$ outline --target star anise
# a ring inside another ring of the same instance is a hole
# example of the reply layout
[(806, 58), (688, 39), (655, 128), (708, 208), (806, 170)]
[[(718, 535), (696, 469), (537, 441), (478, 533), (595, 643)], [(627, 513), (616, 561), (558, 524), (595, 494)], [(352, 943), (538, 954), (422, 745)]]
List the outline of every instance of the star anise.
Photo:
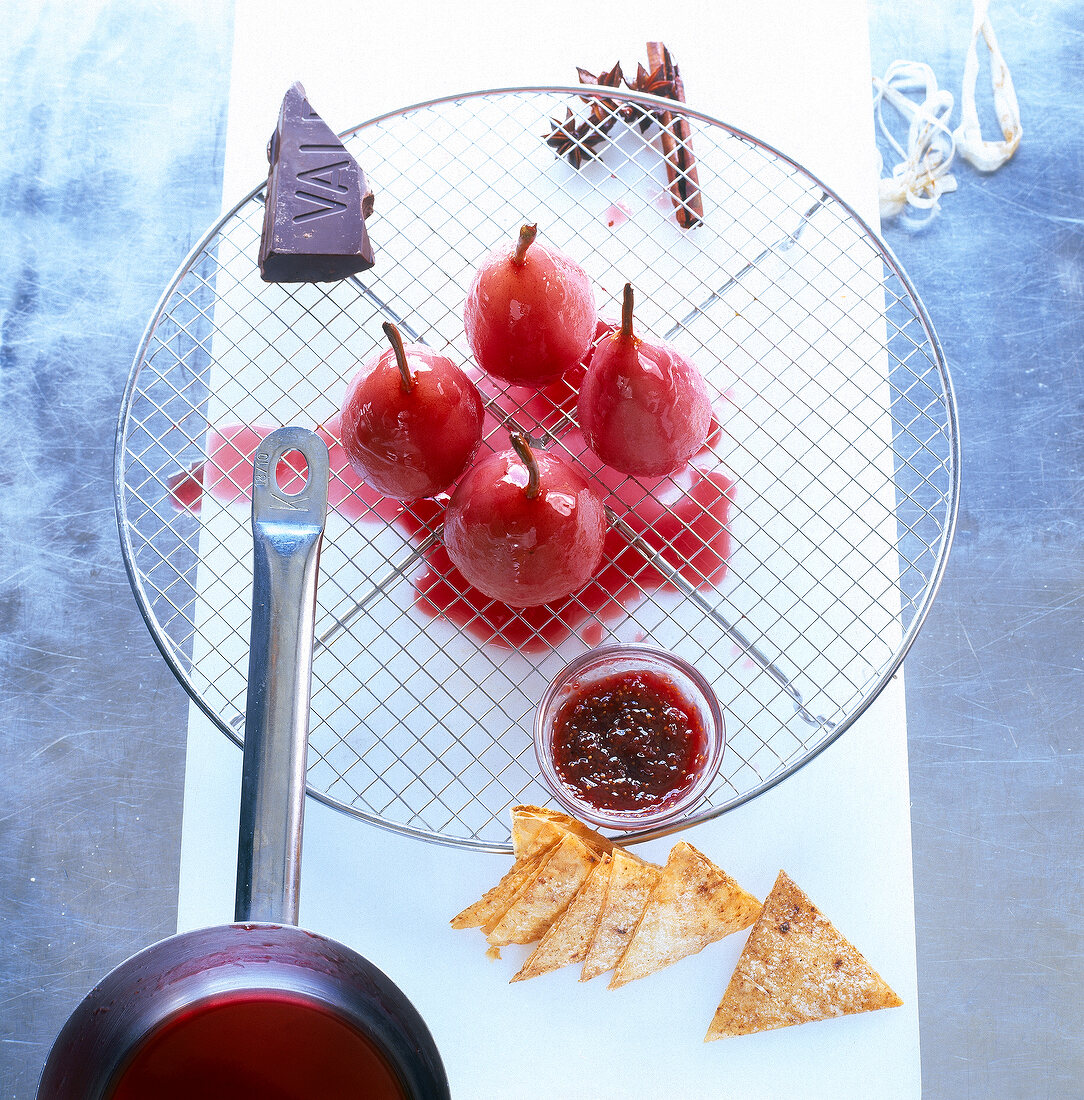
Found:
[[(591, 105), (587, 119), (580, 122), (569, 108), (564, 121), (551, 119), (552, 129), (546, 140), (558, 155), (565, 157), (578, 169), (585, 159), (598, 155), (596, 148), (601, 143), (621, 112), (614, 100), (592, 96), (583, 99)], [(619, 62), (613, 68), (596, 75), (583, 68), (577, 68), (580, 84), (598, 87), (620, 87), (623, 81), (623, 73)]]
[[(649, 72), (642, 64), (638, 63), (636, 76), (632, 82), (625, 81), (630, 90), (672, 99), (676, 99), (674, 81), (668, 77), (665, 64)], [(645, 132), (655, 118), (655, 113), (637, 103), (628, 105), (630, 122), (638, 118), (640, 131)]]
[(667, 76), (665, 63), (650, 73), (642, 64), (638, 63), (636, 76), (632, 82), (626, 81), (627, 86), (632, 90), (668, 98), (675, 98), (674, 91), (674, 81)]
[[(630, 124), (637, 121), (642, 134), (655, 122), (660, 127), (663, 156), (677, 220), (683, 228), (690, 229), (702, 223), (704, 214), (692, 149), (689, 121), (683, 113), (614, 100), (597, 93), (580, 97), (589, 107), (587, 118), (582, 120), (568, 107), (564, 120), (551, 119), (551, 130), (545, 139), (558, 155), (567, 158), (577, 170), (587, 158), (601, 156), (598, 148), (619, 117)], [(647, 42), (648, 68), (638, 62), (635, 78), (630, 82), (624, 79), (620, 63), (597, 75), (577, 66), (579, 84), (599, 88), (619, 88), (623, 82), (630, 90), (685, 103), (684, 88), (678, 68), (664, 43)]]
[[(603, 125), (607, 131), (618, 117), (628, 117), (625, 109), (618, 107), (616, 101), (606, 98), (584, 97), (584, 101), (592, 103), (593, 122), (597, 125)], [(624, 82), (624, 75), (619, 61), (609, 70), (596, 75), (581, 67), (577, 67), (579, 82), (584, 85), (619, 88)], [(602, 110), (597, 108), (605, 108), (605, 117)]]
[(584, 127), (590, 129), (599, 139), (611, 129), (621, 113), (613, 101), (600, 99), (592, 102), (587, 120)]
[(612, 123), (612, 115), (608, 125), (600, 124), (593, 107), (591, 114), (587, 120), (581, 123), (569, 108), (564, 121), (551, 119), (552, 128), (545, 140), (559, 156), (565, 156), (577, 170), (586, 158), (596, 156), (595, 147), (604, 140), (606, 131)]
[(576, 67), (580, 84), (619, 88), (623, 80), (623, 72), (619, 61), (608, 71), (595, 75), (581, 67)]
[[(581, 121), (569, 107), (564, 121), (551, 119), (552, 128), (546, 140), (559, 156), (566, 157), (576, 169), (587, 159), (599, 156), (599, 147), (619, 117), (629, 123), (637, 122), (642, 134), (655, 122), (667, 132), (670, 126), (669, 114), (634, 103), (623, 103), (596, 93), (580, 97), (590, 106), (587, 118)], [(581, 67), (576, 67), (580, 84), (596, 88), (619, 88), (623, 84), (631, 90), (680, 101), (684, 99), (677, 70), (664, 46), (649, 43), (649, 63), (656, 62), (652, 70), (638, 62), (636, 75), (632, 81), (626, 81), (619, 61), (609, 70), (595, 74)], [(657, 47), (653, 58), (652, 46)]]

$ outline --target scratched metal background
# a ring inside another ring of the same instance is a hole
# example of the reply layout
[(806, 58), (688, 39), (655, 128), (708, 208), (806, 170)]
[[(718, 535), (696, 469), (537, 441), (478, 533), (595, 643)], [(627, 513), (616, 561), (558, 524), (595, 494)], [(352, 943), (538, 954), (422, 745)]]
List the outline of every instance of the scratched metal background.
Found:
[[(1084, 735), (1084, 66), (1084, 4), (1067, 0), (992, 2), (989, 9), (1020, 100), (1024, 138), (1016, 158), (989, 178), (961, 165), (958, 192), (945, 198), (942, 215), (918, 236), (890, 227), (886, 236), (920, 290), (943, 344), (959, 399), (963, 457), (960, 519), (947, 576), (933, 612), (906, 663), (923, 1089), (931, 1098), (1084, 1098)], [(900, 57), (928, 61), (944, 87), (960, 90), (970, 4), (895, 4), (874, 0), (870, 10), (874, 72)], [(999, 135), (989, 104), (989, 79), (981, 47), (978, 98), (984, 134)]]
[[(7, 441), (0, 486), (0, 1100), (31, 1098), (41, 1063), (63, 1018), (96, 978), (140, 946), (174, 930), (187, 701), (155, 650), (130, 594), (120, 559), (111, 498), (112, 435), (119, 398), (139, 334), (173, 268), (219, 211), (231, 20), (229, 2), (194, 5), (83, 1), (5, 7), (0, 44), (0, 437)], [(964, 449), (961, 521), (942, 593), (906, 664), (924, 1087), (927, 1097), (1047, 1100), (1084, 1096), (1082, 772), (1084, 542), (1081, 537), (1084, 368), (1084, 0), (994, 2), (996, 32), (1014, 74), (1026, 131), (1020, 153), (1004, 170), (984, 179), (965, 166), (940, 218), (919, 234), (889, 226), (885, 234), (923, 296), (945, 348), (958, 392)], [(898, 57), (928, 61), (944, 86), (959, 90), (971, 6), (870, 2), (874, 71)]]

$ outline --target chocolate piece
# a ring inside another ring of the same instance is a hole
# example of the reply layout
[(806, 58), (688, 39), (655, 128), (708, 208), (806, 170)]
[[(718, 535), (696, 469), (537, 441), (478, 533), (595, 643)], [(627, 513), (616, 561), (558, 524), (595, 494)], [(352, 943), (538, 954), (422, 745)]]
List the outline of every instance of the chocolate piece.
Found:
[(359, 165), (307, 100), (303, 86), (296, 82), (284, 96), (277, 127), (268, 146), (269, 172), (259, 262), (261, 277), (268, 282), (316, 282), (337, 280), (373, 267), (375, 260), (364, 220), (373, 208), (373, 194)]

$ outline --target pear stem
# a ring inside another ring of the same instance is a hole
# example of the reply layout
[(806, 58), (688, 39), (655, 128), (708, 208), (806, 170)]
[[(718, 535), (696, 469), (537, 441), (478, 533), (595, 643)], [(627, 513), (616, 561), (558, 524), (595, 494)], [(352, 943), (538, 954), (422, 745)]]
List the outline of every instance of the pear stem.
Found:
[(400, 385), (403, 393), (409, 394), (413, 387), (414, 382), (409, 370), (403, 340), (396, 326), (389, 322), (384, 322), (382, 326), (384, 332), (390, 343), (394, 353), (397, 366), (401, 376)]
[(631, 283), (625, 283), (623, 295), (620, 336), (627, 339), (633, 338), (634, 289)]
[(537, 224), (522, 225), (520, 230), (515, 250), (511, 258), (512, 263), (518, 267), (524, 266), (528, 249), (536, 239), (537, 233)]
[(526, 435), (522, 432), (514, 431), (510, 433), (510, 439), (515, 452), (524, 464), (528, 472), (528, 483), (525, 489), (526, 498), (533, 501), (540, 493), (540, 477), (538, 465)]

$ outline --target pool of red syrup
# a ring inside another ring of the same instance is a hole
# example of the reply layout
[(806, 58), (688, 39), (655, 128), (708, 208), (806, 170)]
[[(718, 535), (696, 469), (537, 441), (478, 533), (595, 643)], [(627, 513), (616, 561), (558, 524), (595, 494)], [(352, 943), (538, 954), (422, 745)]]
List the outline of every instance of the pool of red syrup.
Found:
[[(493, 600), (468, 584), (451, 562), (442, 544), (427, 551), (425, 571), (415, 581), (415, 606), (424, 614), (446, 618), (478, 641), (528, 653), (546, 652), (580, 630), (588, 644), (599, 638), (600, 623), (617, 619), (649, 593), (677, 589), (673, 583), (618, 531), (607, 532), (602, 568), (592, 581), (572, 596), (553, 604), (517, 609)], [(634, 513), (625, 513), (623, 519), (686, 581), (699, 588), (717, 585), (725, 573), (731, 543), (727, 527), (732, 481), (721, 473), (694, 470), (690, 489), (676, 501), (665, 506), (649, 496)]]
[[(530, 431), (557, 431), (562, 442), (555, 448), (565, 458), (572, 456), (582, 472), (599, 488), (608, 504), (676, 574), (698, 589), (716, 588), (725, 576), (731, 545), (728, 526), (734, 482), (715, 463), (712, 451), (723, 430), (714, 418), (705, 446), (676, 478), (639, 483), (608, 469), (591, 454), (573, 423), (579, 374), (567, 376), (538, 394), (502, 391), (492, 397), (499, 413), (513, 414)], [(427, 549), (413, 581), (413, 607), (424, 617), (445, 619), (479, 643), (532, 654), (545, 653), (575, 634), (591, 646), (602, 639), (605, 623), (617, 621), (651, 593), (677, 590), (670, 578), (614, 529), (607, 533), (603, 566), (591, 583), (562, 601), (530, 608), (515, 608), (493, 600), (465, 582), (439, 542)], [(208, 433), (206, 460), (175, 475), (169, 484), (176, 508), (198, 512), (205, 493), (226, 504), (244, 503), (250, 497), (253, 456), (271, 426), (224, 425)], [(416, 545), (424, 541), (440, 524), (446, 497), (406, 504), (377, 494), (353, 471), (337, 438), (337, 416), (317, 430), (328, 445), (331, 464), (328, 504), (349, 521), (394, 526)], [(503, 436), (492, 413), (487, 413), (485, 448), (501, 447)], [(297, 491), (303, 482), (299, 470), (293, 483), (282, 484), (285, 491)], [(602, 334), (612, 326), (599, 322)]]
[(562, 705), (554, 720), (551, 748), (554, 767), (563, 784), (581, 800), (602, 811), (637, 811), (664, 807), (688, 792), (705, 766), (709, 740), (696, 706), (690, 702), (670, 679), (654, 671), (638, 670), (612, 674), (580, 687)]
[(158, 1027), (138, 1048), (107, 1094), (109, 1100), (308, 1100), (316, 1097), (343, 1100), (405, 1100), (405, 1093), (383, 1055), (367, 1037), (325, 1007), (303, 999), (276, 993), (241, 993), (212, 998), (190, 1007)]

